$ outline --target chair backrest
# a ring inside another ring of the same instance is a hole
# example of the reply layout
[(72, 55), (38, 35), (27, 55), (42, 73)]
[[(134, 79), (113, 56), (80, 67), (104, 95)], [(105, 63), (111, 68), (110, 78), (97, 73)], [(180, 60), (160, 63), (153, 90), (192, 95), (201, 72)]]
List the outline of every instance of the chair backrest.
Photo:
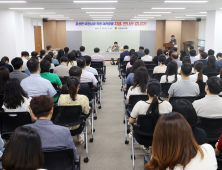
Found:
[(153, 77), (153, 69), (149, 69), (148, 72), (149, 78), (152, 79)]
[(51, 83), (55, 90), (57, 90), (57, 84), (55, 83)]
[(171, 97), (169, 102), (172, 103), (176, 100), (180, 99), (184, 99), (188, 100), (192, 103), (199, 98), (197, 97), (199, 96), (186, 96), (182, 97)]
[(147, 101), (149, 99), (148, 96), (149, 95), (130, 95), (129, 100), (129, 102), (130, 108), (128, 108), (132, 110), (134, 106), (135, 106), (138, 101), (142, 100), (143, 101)]
[(52, 119), (51, 119), (54, 124), (63, 126), (67, 127), (70, 126), (74, 126), (82, 123), (82, 119), (80, 117), (82, 113), (82, 107), (79, 105), (74, 105), (72, 106), (55, 106), (54, 109), (52, 117)]
[(153, 59), (154, 64), (157, 66), (158, 66), (158, 60), (157, 59)]
[(162, 91), (160, 96), (166, 98), (168, 98), (169, 94), (168, 93), (169, 89), (172, 84), (173, 83), (161, 83), (161, 87)]
[(54, 69), (50, 69), (50, 73), (53, 73), (54, 71)]
[(204, 97), (206, 94), (205, 89), (206, 83), (198, 83), (200, 91), (200, 92), (199, 96)]
[(154, 75), (153, 73), (153, 78), (158, 80), (160, 82), (161, 77), (166, 73), (155, 73)]
[(146, 63), (145, 67), (146, 65), (147, 70), (152, 70), (157, 66), (154, 64), (149, 64), (147, 65)]
[(63, 85), (66, 84), (67, 80), (69, 77), (65, 76), (66, 77), (59, 77)]
[(211, 77), (219, 75), (219, 72), (213, 72), (211, 73), (205, 73), (204, 76), (205, 74), (208, 78), (209, 79)]
[(49, 170), (75, 170), (74, 156), (73, 149), (63, 149), (63, 150), (45, 151), (43, 151), (44, 155), (44, 159), (45, 159), (44, 163), (43, 168)]
[(145, 65), (150, 65), (155, 63), (152, 61), (144, 61)]
[(0, 109), (1, 107), (0, 111), (2, 111), (4, 110), (1, 110), (3, 105), (3, 99), (4, 95), (2, 94), (0, 94)]
[(93, 90), (91, 90), (95, 87), (93, 87), (93, 83), (91, 82), (89, 83), (80, 83), (80, 88), (78, 92), (78, 94), (84, 95), (88, 97), (89, 101), (91, 101), (93, 97)]
[(11, 134), (16, 128), (27, 124), (31, 124), (32, 122), (31, 117), (29, 112), (0, 112), (1, 129), (1, 135), (7, 134)]
[(99, 62), (92, 61), (90, 66), (96, 69), (98, 73), (99, 74), (103, 74), (103, 61), (97, 61)]

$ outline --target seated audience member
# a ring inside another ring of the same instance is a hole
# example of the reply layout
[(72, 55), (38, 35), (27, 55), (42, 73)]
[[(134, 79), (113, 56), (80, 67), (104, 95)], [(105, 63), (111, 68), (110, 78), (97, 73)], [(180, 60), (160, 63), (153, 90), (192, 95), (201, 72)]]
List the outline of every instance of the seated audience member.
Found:
[(207, 64), (207, 58), (208, 54), (204, 52), (201, 52), (199, 59), (200, 60), (197, 60), (193, 63), (195, 64), (197, 62), (202, 62), (204, 65), (205, 67)]
[(1, 59), (0, 63), (0, 67), (5, 67), (10, 71), (8, 72), (13, 72), (13, 68), (9, 63), (8, 65), (9, 61), (9, 58), (5, 56)]
[(99, 48), (94, 48), (94, 52), (95, 54), (91, 56), (91, 61), (96, 62), (101, 62), (99, 61), (103, 62), (103, 65), (105, 65), (105, 62), (104, 57), (99, 54), (100, 50)]
[(56, 67), (55, 66), (54, 73), (56, 74), (60, 77), (69, 76), (68, 60), (68, 58), (66, 57), (61, 57), (60, 61), (60, 65)]
[(214, 56), (215, 52), (214, 50), (210, 49), (208, 51), (208, 57), (213, 56)]
[(51, 69), (54, 69), (56, 64), (57, 67), (59, 65), (59, 61), (56, 59), (54, 59), (55, 55), (53, 52), (51, 52), (47, 53), (51, 56), (51, 62), (49, 61), (51, 64)]
[(22, 51), (21, 53), (21, 57), (23, 61), (23, 64), (22, 71), (25, 71), (26, 67), (27, 69), (27, 64), (29, 56), (29, 53), (26, 51)]
[(120, 53), (120, 58), (126, 58), (124, 57), (129, 55), (129, 48), (126, 44), (123, 48), (124, 52)]
[(182, 61), (178, 60), (178, 53), (174, 51), (174, 53), (173, 51), (171, 55), (172, 61), (173, 61), (177, 63), (177, 68), (181, 67), (182, 63)]
[(169, 58), (167, 59), (166, 60), (165, 64), (167, 67), (168, 63), (172, 61), (172, 56), (171, 56), (174, 51), (172, 50), (171, 49), (169, 53)]
[(193, 50), (190, 50), (190, 54), (191, 64), (195, 64), (193, 63), (198, 60), (196, 57), (196, 52), (193, 48)]
[(201, 145), (205, 143), (208, 143), (207, 136), (207, 135), (205, 131), (199, 128), (197, 128), (198, 120), (197, 114), (191, 102), (185, 99), (178, 99), (180, 100), (175, 100), (172, 105), (173, 107), (173, 112), (177, 112), (181, 114), (187, 121), (191, 127), (193, 132), (194, 137), (199, 145)]
[(46, 55), (44, 59), (49, 61), (51, 65), (50, 69), (53, 69), (53, 71), (55, 67), (53, 63), (52, 62), (53, 56), (54, 58), (54, 53), (53, 52), (49, 52), (48, 55)]
[(167, 66), (167, 68), (165, 73), (166, 74), (162, 76), (160, 80), (160, 83), (172, 83), (179, 82), (181, 80), (181, 76), (177, 74), (177, 63), (173, 61), (171, 61)]
[[(55, 83), (59, 89), (62, 89), (62, 83), (60, 79), (57, 74), (51, 73), (50, 72), (50, 65), (49, 61), (45, 60), (43, 60), (40, 64), (41, 71), (40, 76), (45, 79), (49, 80), (51, 83)], [(57, 101), (59, 96), (54, 96), (54, 102), (56, 102)]]
[(172, 84), (168, 92), (169, 94), (169, 101), (171, 96), (175, 97), (192, 96), (198, 96), (200, 92), (200, 90), (198, 84), (190, 81), (189, 78), (190, 75), (192, 71), (192, 65), (188, 63), (184, 63), (181, 67), (181, 71), (180, 72), (181, 76), (181, 80), (178, 82)]
[(201, 47), (198, 51), (199, 51), (199, 52), (198, 56), (197, 54), (195, 58), (198, 60), (202, 59), (200, 57), (200, 56), (203, 51), (204, 53), (204, 48)]
[(65, 47), (64, 50), (65, 53), (64, 54), (65, 57), (68, 57), (69, 52), (69, 48), (67, 47)]
[(148, 72), (146, 68), (147, 67), (141, 66), (136, 70), (134, 80), (134, 82), (130, 88), (129, 88), (126, 98), (126, 104), (130, 103), (129, 102), (129, 99), (130, 95), (139, 95), (141, 94), (146, 95), (146, 87), (148, 80)]
[(145, 47), (141, 46), (139, 47), (139, 51), (136, 52), (138, 55), (140, 59), (145, 56), (144, 52), (144, 48)]
[(76, 58), (76, 54), (73, 52), (72, 52), (68, 54), (68, 61), (69, 59), (68, 67), (69, 69), (74, 66), (77, 66)]
[(32, 51), (31, 56), (31, 57), (35, 57), (38, 58), (38, 53), (36, 51)]
[(135, 49), (131, 49), (129, 53), (130, 54), (124, 57), (124, 61), (130, 61), (131, 56), (132, 58), (132, 53), (135, 53)]
[(166, 49), (163, 51), (163, 55), (167, 58), (165, 59), (169, 58), (169, 51), (170, 50)]
[(73, 139), (68, 128), (62, 126), (54, 125), (51, 120), (53, 112), (54, 103), (52, 99), (49, 97), (45, 95), (40, 95), (42, 96), (35, 97), (31, 100), (30, 104), (31, 110), (31, 114), (33, 114), (33, 116), (37, 118), (36, 123), (32, 124), (25, 125), (37, 130), (40, 136), (42, 144), (42, 149), (45, 151), (49, 150), (64, 149), (66, 148), (73, 149), (74, 153), (75, 156), (77, 152), (77, 150), (73, 142)]
[(157, 56), (154, 56), (153, 59), (154, 60), (158, 61), (159, 56), (162, 54), (163, 54), (163, 53), (162, 49), (158, 49), (157, 52)]
[(10, 73), (10, 77), (11, 79), (14, 78), (18, 79), (20, 83), (24, 78), (26, 78), (28, 77), (28, 75), (22, 72), (21, 72), (23, 65), (23, 60), (19, 57), (15, 57), (17, 58), (14, 58), (11, 62), (14, 68), (14, 71)]
[(149, 49), (145, 48), (147, 49), (144, 50), (145, 56), (144, 56), (140, 59), (143, 61), (152, 61), (152, 56), (149, 55)]
[(91, 63), (91, 57), (86, 55), (84, 57), (86, 61), (86, 66), (85, 70), (94, 74), (94, 75), (98, 75), (98, 73), (96, 69), (92, 67), (90, 67)]
[(78, 58), (82, 57), (81, 53), (78, 49), (76, 52), (75, 50), (76, 58)]
[(190, 126), (183, 116), (178, 113), (173, 112), (171, 113), (162, 115), (159, 119), (157, 123), (154, 131), (152, 147), (152, 159), (146, 164), (145, 169), (148, 170), (166, 169), (175, 170), (194, 170), (198, 169), (203, 170), (217, 170), (217, 162), (214, 150), (212, 146), (208, 144), (198, 145), (193, 135), (192, 130)]
[(27, 62), (27, 66), (31, 74), (30, 76), (26, 78), (21, 81), (21, 85), (24, 90), (25, 91), (27, 92), (29, 97), (33, 97), (43, 95), (47, 95), (50, 97), (54, 97), (56, 93), (56, 91), (50, 82), (50, 81), (47, 80), (43, 78), (39, 75), (40, 73), (40, 68), (38, 59), (32, 58)]
[[(186, 56), (185, 56), (182, 61), (182, 64), (187, 63), (191, 64), (191, 62), (190, 57)], [(178, 74), (180, 74), (181, 68), (182, 67), (178, 68)], [(194, 67), (192, 67), (192, 73), (196, 73), (194, 71)]]
[(216, 60), (214, 56), (209, 56), (208, 59), (207, 64), (203, 69), (203, 74), (212, 73), (214, 73), (219, 72), (219, 71), (216, 65)]
[[(86, 96), (78, 94), (78, 91), (80, 87), (80, 83), (78, 78), (76, 77), (69, 77), (67, 80), (67, 87), (69, 94), (64, 94), (60, 95), (58, 103), (58, 106), (68, 106), (77, 105), (81, 105), (82, 109), (82, 112), (87, 115), (88, 114), (89, 114), (90, 107), (89, 106), (89, 100)], [(82, 133), (81, 135), (77, 135), (78, 140), (80, 144), (82, 144), (84, 140), (84, 134)], [(80, 126), (78, 125), (74, 126), (68, 128), (71, 130), (74, 130), (78, 128)]]
[(0, 94), (4, 94), (4, 90), (6, 82), (10, 77), (9, 76), (9, 70), (8, 69), (4, 67), (0, 67)]
[(46, 51), (45, 50), (41, 50), (40, 52), (39, 59), (40, 57), (39, 61), (41, 62), (44, 58), (46, 54)]
[(219, 141), (216, 143), (215, 147), (215, 149), (216, 147), (215, 152), (218, 157), (220, 154), (220, 153), (222, 146), (222, 136), (221, 134)]
[(183, 59), (186, 55), (186, 52), (183, 50), (181, 50), (180, 53), (180, 61), (183, 61)]
[(124, 83), (125, 83), (125, 89), (127, 86), (127, 84), (133, 84), (134, 82), (134, 75), (137, 69), (141, 66), (145, 67), (145, 65), (143, 61), (139, 59), (137, 59), (135, 63), (133, 65), (131, 72), (127, 77)]
[(158, 60), (159, 60), (160, 65), (155, 67), (153, 71), (153, 74), (158, 73), (165, 73), (167, 68), (166, 64), (165, 66), (166, 57), (165, 56), (161, 54), (162, 55), (160, 55)]
[(63, 49), (60, 49), (58, 52), (57, 58), (56, 58), (60, 64), (61, 61), (60, 61), (63, 56), (64, 58), (64, 53)]
[(204, 67), (203, 63), (198, 61), (199, 62), (195, 62), (194, 69), (195, 74), (190, 75), (189, 79), (193, 82), (198, 83), (206, 83), (206, 82), (208, 79), (209, 78), (205, 75), (203, 75), (203, 67)]
[[(134, 56), (138, 57), (136, 58), (139, 59), (139, 57), (137, 53), (136, 52), (132, 52), (131, 55), (131, 57)], [(126, 70), (127, 69), (131, 67), (133, 66), (129, 63), (131, 62), (128, 62), (126, 66)]]
[(129, 64), (130, 62), (131, 67), (127, 68), (126, 71), (126, 76), (127, 78), (130, 73), (131, 73), (132, 67), (137, 60), (138, 58), (138, 57), (134, 55), (132, 56), (131, 56), (130, 60)]
[(172, 50), (176, 52), (177, 52), (178, 48), (177, 47), (173, 47)]
[(193, 50), (194, 50), (194, 46), (189, 46), (188, 49), (188, 53), (187, 51), (186, 56), (190, 56), (190, 51)]
[(80, 46), (81, 57), (82, 56), (88, 55), (85, 53), (85, 47), (84, 46)]
[(222, 111), (222, 107), (221, 102), (222, 104), (222, 98), (218, 96), (219, 94), (222, 90), (222, 81), (220, 78), (216, 77), (212, 77), (208, 79), (206, 83), (205, 91), (207, 94), (205, 97), (199, 100), (194, 101), (193, 104), (194, 108), (196, 111), (197, 115), (201, 117), (216, 118), (222, 118), (222, 114), (221, 109)]
[(54, 51), (52, 50), (52, 46), (51, 45), (47, 45), (46, 48), (47, 52), (46, 50), (46, 55), (50, 52)]
[(98, 87), (97, 86), (98, 81), (97, 80), (93, 74), (94, 73), (89, 72), (85, 70), (86, 68), (86, 62), (85, 58), (82, 57), (78, 59), (77, 62), (77, 66), (81, 68), (82, 70), (81, 78), (80, 79), (80, 83), (85, 83), (92, 82), (94, 87)]
[(220, 69), (222, 68), (222, 53), (218, 53), (217, 56), (216, 56), (218, 61), (216, 63), (217, 68)]
[(6, 146), (2, 159), (2, 166), (4, 170), (34, 170), (41, 169), (44, 163), (44, 155), (42, 149), (42, 145), (39, 133), (34, 129), (30, 127), (19, 127), (15, 129), (15, 130), (12, 134), (9, 141)]

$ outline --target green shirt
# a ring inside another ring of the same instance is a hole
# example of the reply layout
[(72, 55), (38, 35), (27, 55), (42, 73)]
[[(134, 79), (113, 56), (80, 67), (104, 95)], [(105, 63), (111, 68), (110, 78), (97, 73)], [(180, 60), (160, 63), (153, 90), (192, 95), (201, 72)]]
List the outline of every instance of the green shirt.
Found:
[[(48, 72), (44, 72), (46, 73), (40, 73), (40, 76), (45, 79), (49, 80), (51, 83), (54, 83), (58, 86), (62, 85), (62, 83), (60, 79), (57, 74), (55, 74)], [(54, 102), (56, 102), (57, 101), (59, 96), (54, 96)]]
[(170, 39), (172, 40), (168, 42), (171, 43), (175, 45), (177, 45), (177, 40), (175, 38), (174, 40)]

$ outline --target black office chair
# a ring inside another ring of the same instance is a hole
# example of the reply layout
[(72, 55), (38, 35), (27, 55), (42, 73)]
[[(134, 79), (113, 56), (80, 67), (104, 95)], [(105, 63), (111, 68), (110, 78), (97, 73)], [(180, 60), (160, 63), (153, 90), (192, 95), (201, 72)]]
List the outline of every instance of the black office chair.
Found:
[[(0, 106), (3, 106), (3, 100), (4, 94), (0, 94)], [(0, 109), (0, 113), (2, 111), (3, 112), (4, 111), (1, 107)]]
[(156, 79), (160, 82), (161, 78), (165, 73), (155, 73), (154, 75), (153, 73), (153, 78)]
[(53, 73), (54, 71), (54, 69), (50, 69), (50, 73)]
[(0, 112), (1, 131), (1, 137), (6, 140), (9, 140), (10, 136), (14, 131), (16, 128), (24, 125), (31, 124), (32, 122), (31, 117), (29, 112)]
[(151, 65), (155, 63), (152, 61), (144, 61), (145, 65)]
[(220, 151), (220, 155), (218, 156), (217, 157), (218, 169), (216, 170), (222, 170), (222, 151)]
[(74, 158), (74, 154), (73, 149), (64, 149), (60, 150), (44, 151), (43, 150), (44, 156), (44, 163), (43, 168), (49, 170), (80, 170), (80, 155), (76, 155)]
[(199, 85), (200, 93), (198, 97), (198, 99), (204, 98), (206, 94), (205, 89), (206, 83), (196, 83)]
[(208, 78), (209, 79), (211, 77), (219, 75), (219, 72), (213, 72), (211, 73), (205, 73), (204, 76), (205, 74)]
[(59, 77), (63, 85), (67, 83), (67, 79), (70, 77), (66, 76), (63, 76), (65, 77)]
[(58, 103), (58, 100), (61, 93), (61, 91), (58, 87), (56, 83), (51, 83), (54, 88), (56, 91), (57, 92), (54, 97), (57, 96), (58, 96), (57, 102), (56, 100), (54, 103)]
[(154, 64), (147, 64), (149, 65), (145, 65), (147, 69), (148, 70), (152, 70), (157, 66)]
[(180, 99), (184, 99), (188, 100), (192, 103), (199, 98), (197, 97), (199, 96), (186, 96), (182, 97), (171, 97), (169, 101), (171, 104), (176, 100)]
[(153, 77), (153, 69), (149, 69), (148, 72), (149, 78), (152, 79)]
[(209, 142), (214, 148), (214, 146), (220, 137), (220, 136), (222, 132), (222, 118), (211, 118), (199, 117), (200, 121), (200, 123), (196, 126), (202, 129), (206, 132), (208, 140), (208, 144)]
[(161, 87), (162, 91), (161, 92), (160, 97), (166, 98), (170, 97), (169, 96), (168, 92), (170, 87), (172, 84), (173, 83), (161, 83)]
[(157, 66), (158, 66), (158, 60), (157, 59), (153, 59), (154, 64)]
[(98, 74), (99, 75), (101, 80), (104, 82), (105, 82), (105, 81), (106, 77), (105, 79), (106, 71), (106, 66), (103, 65), (103, 61), (97, 61), (99, 62), (91, 61), (91, 67), (95, 68), (97, 70)]

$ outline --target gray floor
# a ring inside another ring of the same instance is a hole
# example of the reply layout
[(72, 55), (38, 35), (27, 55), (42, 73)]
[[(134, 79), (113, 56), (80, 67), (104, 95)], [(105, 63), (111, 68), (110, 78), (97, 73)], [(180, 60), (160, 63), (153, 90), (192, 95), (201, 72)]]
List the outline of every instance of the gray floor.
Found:
[[(123, 114), (123, 92), (120, 91), (121, 81), (118, 76), (117, 66), (110, 65), (107, 61), (107, 77), (106, 81), (103, 86), (102, 95), (102, 109), (98, 110), (98, 119), (94, 123), (96, 132), (94, 134), (94, 139), (93, 143), (89, 143), (89, 162), (84, 164), (83, 159), (85, 156), (85, 149), (83, 149), (83, 145), (76, 145), (78, 152), (81, 156), (81, 169), (84, 170), (128, 170), (132, 169), (131, 150), (131, 140), (128, 145), (125, 145), (124, 133)], [(140, 170), (144, 169), (143, 160), (144, 152), (140, 150), (139, 144), (135, 146), (136, 162), (136, 170)], [(88, 126), (88, 132), (92, 129)], [(74, 137), (74, 141), (76, 144), (76, 137)], [(88, 136), (92, 135), (89, 132)]]

